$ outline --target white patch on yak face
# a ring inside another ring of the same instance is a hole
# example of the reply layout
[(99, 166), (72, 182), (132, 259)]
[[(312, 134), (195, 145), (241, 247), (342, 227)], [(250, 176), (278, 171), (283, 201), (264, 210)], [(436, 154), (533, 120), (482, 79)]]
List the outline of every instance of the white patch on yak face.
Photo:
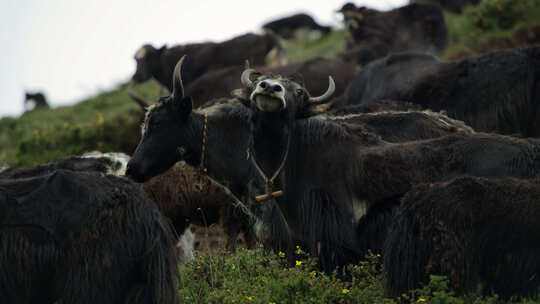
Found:
[(146, 135), (148, 128), (148, 124), (151, 113), (157, 109), (158, 108), (162, 106), (162, 104), (160, 103), (156, 103), (147, 107), (144, 119), (142, 124), (141, 125), (141, 137), (143, 137)]
[(264, 79), (257, 83), (257, 85), (255, 89), (250, 96), (251, 101), (255, 102), (255, 103), (260, 110), (266, 112), (273, 112), (277, 111), (281, 109), (285, 109), (287, 105), (285, 99), (285, 89), (279, 80), (273, 79)]
[(139, 60), (143, 58), (146, 54), (146, 48), (143, 47), (139, 49), (135, 54), (135, 59)]

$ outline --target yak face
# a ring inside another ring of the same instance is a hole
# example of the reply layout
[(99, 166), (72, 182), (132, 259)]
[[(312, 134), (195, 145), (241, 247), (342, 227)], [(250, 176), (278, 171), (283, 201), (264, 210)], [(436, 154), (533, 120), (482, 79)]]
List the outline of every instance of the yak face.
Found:
[(184, 57), (182, 57), (176, 65), (173, 76), (173, 91), (170, 97), (162, 98), (158, 104), (150, 106), (147, 110), (145, 119), (142, 126), (142, 134), (141, 139), (130, 161), (127, 166), (126, 175), (139, 182), (145, 181), (165, 171), (181, 158), (191, 163), (197, 154), (197, 149), (200, 149), (201, 134), (196, 131), (202, 123), (192, 113), (192, 102), (191, 97), (184, 97), (183, 86), (180, 73)]
[(250, 96), (250, 100), (257, 109), (264, 112), (274, 112), (286, 110), (288, 104), (292, 106), (302, 101), (306, 95), (303, 93), (304, 89), (296, 83), (280, 77), (274, 78), (266, 76), (260, 76), (254, 83), (254, 88)]
[(132, 80), (136, 83), (140, 83), (149, 80), (153, 75), (155, 70), (159, 69), (161, 53), (166, 49), (166, 45), (159, 49), (155, 48), (151, 45), (146, 44), (139, 49), (135, 54), (134, 58), (137, 64), (135, 73), (132, 77)]
[(254, 111), (263, 114), (286, 114), (287, 117), (300, 118), (320, 113), (323, 108), (326, 109), (328, 105), (321, 107), (321, 104), (330, 99), (335, 89), (335, 84), (331, 76), (329, 79), (329, 88), (322, 96), (316, 97), (311, 97), (306, 89), (298, 83), (286, 78), (279, 76), (262, 75), (252, 82), (250, 79), (251, 74), (256, 72), (252, 69), (246, 69), (242, 74), (241, 81), (244, 86), (243, 93), (236, 95), (243, 103)]
[(138, 182), (143, 182), (153, 177), (162, 173), (172, 166), (179, 158), (178, 151), (186, 151), (187, 141), (191, 138), (192, 130), (191, 123), (193, 119), (191, 112), (192, 102), (190, 97), (185, 98), (178, 104), (172, 101), (171, 97), (167, 97), (159, 103), (148, 108), (145, 119), (141, 128), (141, 139), (127, 166), (126, 175)]

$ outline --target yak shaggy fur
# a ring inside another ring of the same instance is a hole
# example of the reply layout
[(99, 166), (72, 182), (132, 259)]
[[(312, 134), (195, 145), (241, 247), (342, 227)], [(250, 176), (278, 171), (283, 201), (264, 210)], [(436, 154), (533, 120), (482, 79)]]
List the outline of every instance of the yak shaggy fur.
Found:
[(385, 246), (384, 262), (387, 273), (388, 289), (391, 295), (397, 295), (417, 287), (428, 280), (428, 274), (440, 274), (448, 276), (456, 289), (462, 292), (475, 291), (480, 282), (486, 294), (496, 293), (506, 299), (512, 296), (532, 296), (537, 295), (540, 282), (540, 180), (529, 181), (512, 178), (482, 178), (465, 176), (446, 182), (431, 184), (426, 184), (413, 188), (402, 200), (402, 205), (393, 221)]
[(0, 180), (0, 286), (0, 297), (4, 303), (53, 303), (58, 300), (67, 303), (177, 303), (177, 265), (170, 227), (155, 207), (151, 206), (138, 186), (122, 178), (90, 172), (77, 172), (59, 169), (29, 178)]

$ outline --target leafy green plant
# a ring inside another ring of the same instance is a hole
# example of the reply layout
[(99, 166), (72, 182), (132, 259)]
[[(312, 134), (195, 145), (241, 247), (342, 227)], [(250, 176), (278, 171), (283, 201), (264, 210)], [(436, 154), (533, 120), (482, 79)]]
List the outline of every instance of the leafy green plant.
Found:
[(185, 302), (196, 303), (393, 303), (393, 301), (384, 297), (381, 278), (382, 274), (382, 269), (379, 262), (380, 256), (372, 255), (364, 262), (358, 265), (348, 267), (352, 280), (344, 281), (338, 278), (336, 273), (329, 275), (319, 272), (316, 268), (316, 260), (311, 258), (303, 252), (301, 248), (297, 247), (295, 264), (290, 267), (287, 263), (287, 258), (284, 253), (273, 254), (260, 247), (254, 250), (241, 249), (234, 256), (224, 252), (212, 255), (201, 255), (193, 261), (181, 267), (180, 272), (182, 277), (179, 290), (181, 297)]

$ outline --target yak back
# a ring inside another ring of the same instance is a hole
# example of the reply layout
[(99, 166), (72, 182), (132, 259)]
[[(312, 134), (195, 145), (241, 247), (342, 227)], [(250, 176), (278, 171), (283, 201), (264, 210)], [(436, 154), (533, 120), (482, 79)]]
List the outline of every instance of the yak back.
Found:
[[(234, 202), (229, 193), (226, 193), (223, 187), (220, 187), (206, 175), (201, 175), (196, 168), (188, 165), (184, 162), (179, 162), (164, 173), (153, 178), (141, 185), (148, 196), (148, 197), (154, 201), (164, 215), (171, 219), (178, 233), (182, 233), (182, 227), (186, 226), (186, 218), (192, 223), (201, 226), (206, 226), (220, 222), (220, 207), (229, 206), (232, 210)], [(195, 185), (201, 182), (200, 189), (197, 189)]]
[(432, 273), (447, 275), (456, 290), (463, 292), (476, 290), (480, 279), (483, 283), (484, 292), (488, 294), (495, 292), (505, 298), (516, 295), (536, 295), (540, 279), (536, 274), (540, 269), (540, 246), (537, 241), (540, 237), (540, 180), (524, 180), (510, 177), (488, 178), (462, 176), (446, 182), (419, 185), (407, 193), (402, 200), (402, 204), (393, 222), (386, 244), (385, 268), (388, 273), (388, 289), (392, 295), (398, 295), (410, 289), (419, 287), (419, 282), (427, 282), (427, 274)]
[(338, 122), (342, 124), (360, 125), (368, 132), (378, 135), (383, 140), (389, 142), (400, 142), (441, 137), (446, 135), (457, 134), (471, 134), (475, 132), (472, 129), (461, 121), (452, 119), (443, 114), (430, 111), (384, 111), (382, 112), (336, 115), (332, 112), (326, 115), (322, 116), (329, 121)]
[(93, 158), (74, 156), (70, 156), (49, 163), (43, 164), (33, 167), (17, 167), (9, 168), (1, 172), (0, 173), (0, 179), (7, 179), (28, 178), (51, 173), (58, 169), (77, 171), (88, 171), (106, 173), (116, 170), (121, 164), (109, 157), (93, 157)]
[(406, 54), (392, 55), (374, 62), (369, 65), (355, 77), (350, 88), (338, 105), (362, 104), (368, 107), (385, 100), (396, 100), (419, 105), (423, 108), (438, 111), (445, 110), (450, 117), (462, 120), (477, 131), (494, 132), (505, 134), (520, 134), (524, 136), (537, 136), (539, 133), (536, 121), (539, 114), (538, 103), (535, 99), (539, 92), (540, 48), (532, 48), (500, 51), (451, 62), (440, 62), (436, 58), (418, 54)]
[[(104, 212), (111, 212), (115, 209), (122, 208), (129, 204), (147, 204), (139, 187), (123, 178), (91, 172), (75, 172), (61, 169), (57, 169), (49, 173), (27, 178), (0, 180), (0, 191), (8, 198), (7, 205), (1, 205), (0, 217), (3, 225), (39, 228), (57, 241), (65, 245), (85, 228), (93, 218)], [(133, 220), (137, 222), (137, 216), (144, 216), (140, 214), (132, 214)]]

